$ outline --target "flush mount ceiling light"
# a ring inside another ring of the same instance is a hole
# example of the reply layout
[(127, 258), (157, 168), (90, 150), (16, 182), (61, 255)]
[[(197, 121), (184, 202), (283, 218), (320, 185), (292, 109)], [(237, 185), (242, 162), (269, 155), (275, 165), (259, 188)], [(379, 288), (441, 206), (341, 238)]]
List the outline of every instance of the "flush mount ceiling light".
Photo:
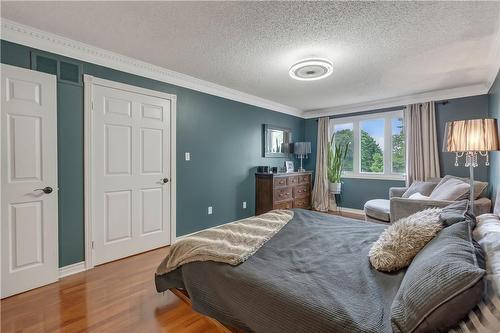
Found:
[(332, 74), (333, 68), (333, 64), (329, 61), (325, 59), (306, 59), (296, 63), (291, 67), (289, 71), (289, 75), (293, 78), (297, 80), (303, 80), (307, 81), (323, 79)]

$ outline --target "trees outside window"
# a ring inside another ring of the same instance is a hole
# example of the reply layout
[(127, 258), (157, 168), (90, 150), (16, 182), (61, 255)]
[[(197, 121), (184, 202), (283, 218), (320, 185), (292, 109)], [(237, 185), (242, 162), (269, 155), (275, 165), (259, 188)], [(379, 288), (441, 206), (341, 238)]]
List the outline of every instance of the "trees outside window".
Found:
[(405, 136), (402, 116), (397, 118), (393, 118), (391, 123), (392, 127), (392, 172), (395, 173), (401, 174), (405, 173), (406, 169), (406, 157)]
[(346, 146), (344, 145), (349, 144), (348, 150), (345, 158), (343, 164), (343, 170), (346, 172), (353, 172), (353, 151), (354, 147), (353, 142), (354, 142), (353, 129), (353, 123), (346, 123), (348, 124), (336, 125), (334, 131), (335, 139), (335, 145)]
[(361, 172), (384, 173), (384, 162), (383, 158), (384, 152), (384, 131), (385, 124), (384, 119), (372, 119), (360, 122), (361, 140), (360, 149), (361, 155)]

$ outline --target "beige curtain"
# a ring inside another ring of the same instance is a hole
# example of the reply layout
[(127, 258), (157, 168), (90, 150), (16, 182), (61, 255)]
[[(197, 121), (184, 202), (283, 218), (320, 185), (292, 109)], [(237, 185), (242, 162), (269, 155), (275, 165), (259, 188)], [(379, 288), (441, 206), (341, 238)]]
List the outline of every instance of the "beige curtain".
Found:
[(317, 152), (316, 157), (316, 161), (315, 180), (312, 195), (312, 201), (313, 209), (320, 211), (328, 211), (329, 205), (329, 191), (328, 187), (329, 185), (327, 174), (328, 143), (329, 141), (329, 117), (323, 117), (318, 120)]
[(407, 151), (407, 171), (406, 182), (408, 186), (414, 181), (424, 181), (430, 178), (440, 177), (439, 157), (437, 139), (436, 129), (435, 106), (434, 102), (428, 102), (409, 105), (406, 108), (404, 113), (406, 133)]
[(500, 188), (498, 188), (496, 195), (494, 192), (492, 195), (492, 202), (494, 203), (494, 207), (493, 210), (494, 214), (500, 215)]

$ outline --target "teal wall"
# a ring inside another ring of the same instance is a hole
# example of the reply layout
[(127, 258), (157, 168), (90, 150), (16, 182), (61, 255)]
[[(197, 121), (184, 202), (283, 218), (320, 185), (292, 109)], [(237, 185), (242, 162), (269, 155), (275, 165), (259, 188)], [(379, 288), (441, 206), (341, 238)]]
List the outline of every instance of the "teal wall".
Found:
[[(465, 167), (463, 157), (460, 161), (460, 166), (454, 167), (455, 159), (455, 153), (442, 152), (445, 127), (446, 122), (457, 120), (484, 118), (488, 118), (488, 95), (481, 95), (462, 98), (452, 99), (446, 104), (436, 104), (436, 115), (438, 142), (438, 148), (440, 152), (440, 167), (442, 175), (453, 175), (461, 177), (469, 177), (469, 168)], [(480, 158), (479, 166), (474, 170), (474, 178), (477, 180), (488, 181), (488, 168), (484, 165), (484, 161)]]
[[(282, 166), (284, 158), (262, 158), (262, 125), (267, 123), (292, 128), (294, 141), (303, 140), (305, 120), (300, 118), (229, 100), (100, 66), (47, 53), (51, 57), (71, 61), (82, 65), (83, 73), (106, 79), (177, 95), (177, 234), (182, 235), (255, 214), (255, 190), (254, 177), (255, 167), (259, 165)], [(83, 181), (83, 86), (58, 82), (58, 160), (59, 182), (59, 263), (61, 267), (84, 260)], [(1, 62), (29, 69), (32, 49), (13, 43), (1, 41)], [(191, 162), (184, 161), (184, 152), (191, 152)], [(214, 215), (207, 215), (207, 206), (214, 206)], [(247, 209), (242, 209), (242, 201), (247, 201)]]
[[(500, 183), (500, 152), (491, 152), (491, 165), (489, 171), (492, 199), (495, 200)], [(499, 73), (489, 93), (489, 116), (498, 119), (498, 122), (500, 122), (500, 73)]]
[[(442, 151), (442, 142), (446, 122), (454, 120), (464, 119), (483, 118), (488, 116), (488, 111), (491, 100), (496, 98), (497, 104), (496, 112), (498, 118), (498, 91), (500, 84), (497, 82), (496, 95), (483, 95), (452, 99), (444, 103), (436, 103), (436, 120), (437, 124), (438, 146), (440, 158), (441, 177), (448, 174), (463, 177), (468, 177), (469, 173), (468, 169), (462, 166), (454, 167), (454, 154), (448, 153)], [(362, 209), (365, 202), (370, 199), (377, 198), (388, 198), (388, 192), (390, 187), (397, 186), (405, 186), (405, 182), (394, 180), (375, 180), (343, 178), (343, 188), (341, 200), (341, 206), (351, 208)], [(306, 163), (306, 168), (313, 170), (315, 169), (317, 126), (317, 119), (307, 119), (305, 123), (305, 141), (312, 141), (313, 153), (310, 158)], [(339, 118), (350, 116), (392, 111), (403, 109), (403, 106), (399, 107), (367, 111), (348, 115), (335, 116), (331, 118)], [(481, 164), (475, 171), (475, 179), (488, 181), (488, 168)]]

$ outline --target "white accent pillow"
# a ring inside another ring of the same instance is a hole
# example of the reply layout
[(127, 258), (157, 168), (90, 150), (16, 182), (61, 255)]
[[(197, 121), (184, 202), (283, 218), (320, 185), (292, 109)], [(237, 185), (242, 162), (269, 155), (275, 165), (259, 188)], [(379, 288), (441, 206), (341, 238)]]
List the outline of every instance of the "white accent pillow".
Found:
[(492, 278), (494, 289), (498, 296), (500, 296), (500, 216), (493, 214), (484, 214), (477, 217), (477, 225), (473, 232), (474, 239), (478, 242), (485, 252), (486, 258), (486, 267), (487, 275)]
[(430, 200), (430, 197), (428, 196), (422, 195), (421, 193), (417, 192), (413, 194), (408, 197), (408, 199), (419, 200)]
[(468, 315), (463, 321), (459, 323), (455, 329), (450, 331), (450, 333), (462, 332), (477, 333), (487, 333), (498, 332), (500, 320), (500, 217), (493, 214), (484, 214), (477, 217), (477, 225), (473, 232), (473, 237), (480, 245), (485, 252), (487, 273), (485, 277), (486, 285), (486, 289), (481, 303), (472, 311)]

